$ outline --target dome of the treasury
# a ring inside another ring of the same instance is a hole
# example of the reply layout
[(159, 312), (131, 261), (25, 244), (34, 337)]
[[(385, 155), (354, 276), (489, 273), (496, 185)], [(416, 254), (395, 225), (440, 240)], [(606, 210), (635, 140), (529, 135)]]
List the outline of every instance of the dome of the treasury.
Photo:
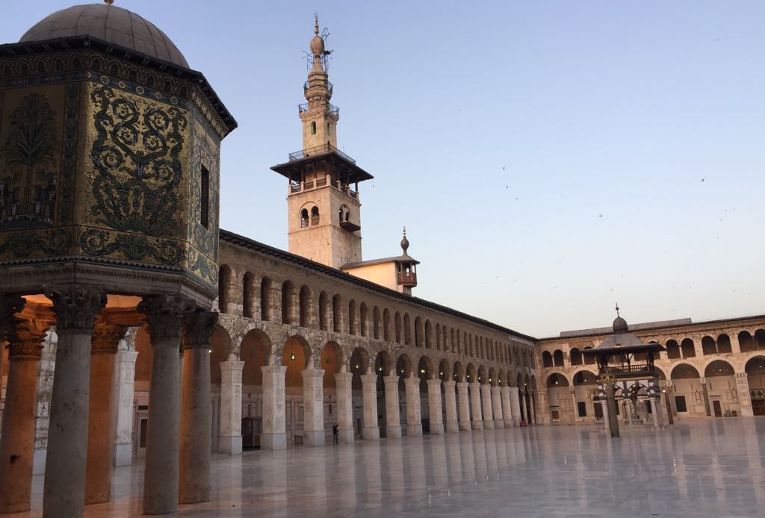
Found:
[(123, 48), (185, 68), (189, 68), (188, 62), (172, 41), (151, 22), (132, 12), (116, 6), (101, 3), (73, 6), (53, 13), (36, 24), (21, 37), (20, 43), (81, 36), (89, 36)]

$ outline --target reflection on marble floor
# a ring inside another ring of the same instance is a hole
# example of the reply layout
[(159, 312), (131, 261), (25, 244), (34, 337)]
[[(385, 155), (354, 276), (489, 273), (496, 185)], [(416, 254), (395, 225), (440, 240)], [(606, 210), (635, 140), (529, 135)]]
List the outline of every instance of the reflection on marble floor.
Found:
[[(659, 433), (648, 430), (624, 430), (622, 439), (611, 441), (598, 427), (583, 426), (521, 428), (385, 440), (322, 448), (298, 448), (280, 452), (253, 452), (238, 456), (215, 456), (213, 460), (213, 501), (204, 504), (180, 506), (179, 516), (188, 517), (308, 517), (447, 516), (480, 517), (520, 516), (527, 517), (678, 517), (765, 516), (765, 417), (687, 421)], [(116, 498), (112, 503), (87, 507), (86, 517), (124, 517), (141, 515), (142, 466), (116, 469), (113, 488)], [(35, 477), (34, 512), (12, 516), (40, 516), (42, 476)]]

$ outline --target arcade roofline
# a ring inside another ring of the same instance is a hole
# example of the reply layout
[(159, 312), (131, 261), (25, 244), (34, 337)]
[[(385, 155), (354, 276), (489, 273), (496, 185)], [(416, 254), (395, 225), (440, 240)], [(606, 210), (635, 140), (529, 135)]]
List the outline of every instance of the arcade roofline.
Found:
[[(723, 323), (727, 323), (740, 322), (748, 320), (761, 320), (765, 319), (765, 314), (725, 318), (694, 322), (689, 318), (667, 321), (643, 323), (639, 324), (630, 324), (629, 329), (629, 333), (641, 333), (649, 331), (665, 330), (700, 326), (715, 325)], [(582, 330), (581, 335), (574, 331), (569, 331), (563, 332), (558, 336), (546, 337), (537, 339), (537, 342), (562, 342), (613, 334), (613, 329), (610, 327), (590, 329)]]
[(264, 244), (220, 228), (220, 240), (233, 245), (248, 249), (283, 260), (328, 276), (340, 279), (344, 281), (404, 302), (417, 305), (444, 313), (506, 334), (512, 337), (520, 338), (534, 342), (538, 341), (538, 339), (494, 323), (421, 298), (413, 297), (379, 285), (328, 266), (305, 258)]

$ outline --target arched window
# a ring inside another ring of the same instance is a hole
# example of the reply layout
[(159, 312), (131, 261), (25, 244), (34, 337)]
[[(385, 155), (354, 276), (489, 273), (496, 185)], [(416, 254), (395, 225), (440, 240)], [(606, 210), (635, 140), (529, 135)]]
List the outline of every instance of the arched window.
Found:
[(309, 215), (308, 210), (304, 208), (304, 209), (301, 210), (300, 217), (300, 228), (307, 228), (309, 225)]
[(261, 291), (260, 295), (261, 313), (261, 321), (267, 321), (271, 318), (272, 314), (270, 306), (271, 300), (271, 280), (265, 277), (261, 279)]
[(243, 316), (249, 318), (253, 318), (252, 295), (252, 289), (253, 277), (252, 273), (248, 272), (243, 276)]
[(317, 126), (315, 121), (312, 121), (311, 124), (311, 135), (315, 135), (316, 134), (316, 130)]
[(314, 226), (319, 224), (320, 220), (320, 216), (318, 207), (314, 206), (311, 210), (311, 217), (310, 222), (311, 226)]
[(231, 278), (231, 269), (226, 265), (222, 265), (219, 270), (219, 294), (218, 305), (220, 313), (228, 313), (228, 297)]
[(578, 348), (572, 348), (570, 351), (570, 357), (571, 365), (582, 365), (583, 362), (582, 355)]
[(552, 367), (553, 365), (553, 361), (551, 353), (548, 351), (543, 351), (542, 356), (543, 367), (548, 368)]

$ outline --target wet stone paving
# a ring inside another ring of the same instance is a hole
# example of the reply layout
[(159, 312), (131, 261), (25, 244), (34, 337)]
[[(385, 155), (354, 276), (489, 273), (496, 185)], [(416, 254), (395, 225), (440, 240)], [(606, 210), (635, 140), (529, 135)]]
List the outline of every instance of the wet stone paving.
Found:
[[(278, 452), (256, 451), (237, 456), (214, 455), (212, 467), (212, 502), (180, 506), (177, 517), (389, 517), (393, 516), (528, 517), (765, 517), (765, 418), (729, 418), (686, 421), (659, 432), (646, 428), (623, 430), (622, 439), (611, 440), (600, 426), (534, 427), (360, 442), (350, 445), (292, 449)], [(86, 507), (87, 518), (140, 516), (143, 467), (139, 464), (115, 470), (113, 502)], [(33, 512), (13, 515), (41, 517), (42, 475), (34, 480)]]

